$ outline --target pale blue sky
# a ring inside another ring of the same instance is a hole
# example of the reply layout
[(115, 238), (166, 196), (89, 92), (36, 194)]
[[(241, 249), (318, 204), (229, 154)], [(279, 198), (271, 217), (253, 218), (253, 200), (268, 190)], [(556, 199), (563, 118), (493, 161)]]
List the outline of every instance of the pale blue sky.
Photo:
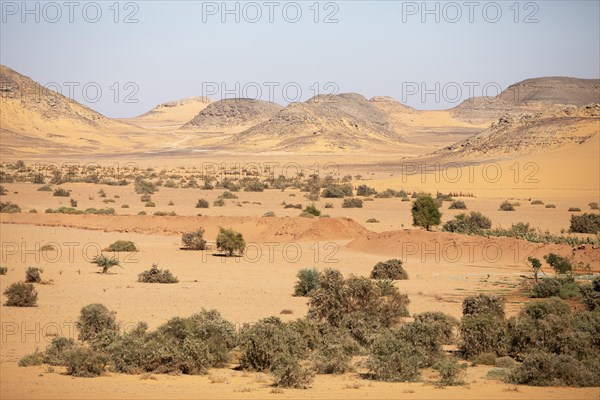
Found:
[[(111, 117), (127, 117), (142, 113), (159, 103), (184, 97), (205, 95), (208, 83), (224, 84), (238, 95), (245, 84), (250, 97), (256, 97), (256, 86), (262, 90), (262, 100), (269, 100), (269, 85), (274, 85), (274, 100), (282, 104), (297, 98), (295, 88), (301, 88), (300, 101), (312, 97), (318, 87), (321, 93), (331, 92), (325, 86), (329, 81), (337, 92), (357, 92), (369, 97), (380, 95), (392, 96), (418, 109), (437, 109), (456, 106), (456, 86), (462, 89), (461, 101), (467, 98), (469, 81), (479, 83), (473, 94), (480, 95), (483, 84), (491, 88), (488, 94), (495, 95), (495, 89), (530, 77), (549, 76), (572, 76), (586, 78), (600, 78), (600, 1), (552, 1), (518, 2), (519, 16), (515, 15), (514, 1), (478, 2), (470, 23), (466, 2), (427, 2), (429, 10), (438, 7), (440, 22), (434, 22), (435, 14), (422, 15), (421, 2), (381, 1), (339, 1), (318, 3), (319, 22), (315, 24), (315, 1), (275, 2), (274, 22), (269, 22), (266, 1), (227, 3), (229, 8), (239, 7), (240, 22), (236, 24), (233, 13), (221, 22), (222, 2), (180, 1), (140, 1), (119, 3), (118, 23), (114, 22), (114, 1), (82, 2), (74, 9), (73, 22), (69, 22), (69, 9), (58, 1), (62, 17), (53, 24), (57, 10), (43, 2), (38, 3), (40, 22), (35, 21), (36, 14), (25, 14), (20, 3), (1, 0), (0, 62), (43, 84), (57, 82), (67, 95), (69, 82), (76, 82), (75, 99)], [(413, 95), (410, 91), (422, 85), (434, 90), (436, 82), (449, 91), (440, 93), (439, 102), (433, 93), (421, 98), (421, 88)], [(95, 97), (95, 87), (101, 87), (102, 95), (97, 102), (84, 101), (82, 86), (88, 84), (88, 100)], [(85, 5), (88, 19), (94, 19), (96, 4), (103, 13), (97, 23), (86, 22), (82, 13)], [(294, 17), (295, 4), (299, 4), (302, 14), (297, 23), (286, 22)], [(338, 23), (322, 23), (325, 16), (333, 12)], [(138, 23), (123, 23), (123, 18), (132, 12)], [(258, 22), (252, 23), (257, 7), (264, 13)], [(539, 22), (525, 23), (526, 16), (532, 14)], [(210, 97), (221, 98), (226, 95), (220, 90)], [(138, 103), (125, 103), (127, 93)], [(36, 2), (30, 2), (27, 9), (35, 10)], [(289, 91), (284, 97), (282, 86), (287, 84)], [(458, 9), (463, 16), (453, 23)], [(117, 85), (120, 89), (118, 99), (114, 98)], [(503, 15), (496, 18), (497, 5)], [(241, 90), (234, 90), (237, 81)]]

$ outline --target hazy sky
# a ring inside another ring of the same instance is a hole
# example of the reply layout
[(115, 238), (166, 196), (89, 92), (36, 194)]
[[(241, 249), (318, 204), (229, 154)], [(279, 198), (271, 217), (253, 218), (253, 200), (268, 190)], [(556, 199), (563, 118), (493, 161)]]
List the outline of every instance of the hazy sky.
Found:
[(527, 78), (543, 76), (572, 76), (586, 78), (600, 78), (600, 1), (487, 1), (427, 2), (378, 1), (290, 2), (285, 1), (229, 2), (178, 1), (88, 2), (28, 2), (1, 0), (0, 62), (68, 96), (71, 87), (75, 99), (111, 117), (125, 117), (140, 114), (160, 103), (184, 97), (207, 95), (215, 99), (246, 96), (284, 103), (311, 98), (316, 93), (357, 92), (367, 97), (382, 95), (392, 96), (418, 109), (435, 109), (452, 107), (470, 95), (497, 94), (497, 89)]

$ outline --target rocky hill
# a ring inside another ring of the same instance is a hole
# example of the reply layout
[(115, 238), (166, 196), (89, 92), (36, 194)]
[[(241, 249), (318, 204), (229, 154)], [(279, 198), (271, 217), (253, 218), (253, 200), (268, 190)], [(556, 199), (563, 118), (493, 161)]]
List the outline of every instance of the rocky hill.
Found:
[(194, 118), (184, 125), (180, 129), (206, 132), (217, 132), (236, 133), (267, 120), (277, 113), (282, 107), (275, 103), (252, 99), (240, 98), (238, 99), (226, 99), (213, 102), (197, 114)]
[(600, 123), (600, 104), (593, 104), (584, 107), (568, 106), (553, 106), (541, 112), (514, 114), (508, 114), (498, 119), (486, 130), (471, 137), (435, 152), (435, 155), (471, 158), (497, 156), (510, 156), (535, 153), (564, 146), (571, 143), (582, 143), (599, 133)]

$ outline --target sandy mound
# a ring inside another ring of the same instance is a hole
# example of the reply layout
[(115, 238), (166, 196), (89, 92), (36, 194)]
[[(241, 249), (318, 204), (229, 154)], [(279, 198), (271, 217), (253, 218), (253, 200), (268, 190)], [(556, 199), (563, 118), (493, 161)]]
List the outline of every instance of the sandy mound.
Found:
[(272, 241), (293, 241), (338, 240), (351, 239), (366, 235), (369, 231), (352, 219), (339, 217), (331, 218), (272, 217), (268, 218), (255, 217), (199, 216), (177, 216), (169, 217), (147, 216), (121, 216), (46, 214), (11, 214), (2, 216), (0, 222), (6, 224), (23, 224), (58, 227), (71, 227), (80, 229), (99, 230), (107, 232), (126, 232), (163, 235), (178, 235), (201, 227), (205, 229), (205, 237), (211, 239), (215, 237), (220, 227), (230, 227), (242, 233), (247, 241), (265, 242)]
[(545, 255), (552, 252), (566, 257), (570, 257), (574, 263), (580, 263), (589, 264), (593, 271), (600, 272), (600, 248), (587, 245), (574, 248), (568, 245), (556, 244), (533, 243), (520, 239), (504, 237), (494, 237), (472, 236), (442, 232), (429, 232), (421, 230), (402, 230), (377, 233), (370, 232), (351, 241), (347, 247), (353, 250), (403, 259), (414, 259), (424, 262), (441, 262), (477, 264), (481, 263), (523, 266), (528, 256), (532, 256), (541, 259)]

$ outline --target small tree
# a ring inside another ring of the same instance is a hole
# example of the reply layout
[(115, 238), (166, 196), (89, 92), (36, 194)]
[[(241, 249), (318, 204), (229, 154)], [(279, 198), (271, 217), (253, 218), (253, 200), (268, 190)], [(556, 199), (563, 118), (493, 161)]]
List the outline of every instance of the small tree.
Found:
[(190, 232), (183, 233), (182, 238), (182, 245), (184, 249), (193, 250), (205, 250), (206, 246), (206, 241), (203, 237), (204, 233), (205, 232), (203, 228), (199, 228), (198, 230)]
[(244, 252), (246, 244), (242, 234), (237, 232), (230, 228), (225, 229), (225, 228), (220, 227), (219, 233), (216, 239), (216, 245), (219, 250), (227, 252), (227, 256), (232, 256), (237, 251), (240, 255)]
[(413, 225), (423, 227), (429, 231), (431, 226), (439, 225), (441, 222), (441, 214), (437, 205), (432, 197), (428, 195), (418, 196), (414, 202), (411, 210), (413, 219)]
[(4, 294), (7, 298), (6, 306), (25, 307), (35, 307), (37, 303), (38, 294), (33, 285), (29, 283), (17, 282), (9, 286), (4, 292)]
[(535, 281), (536, 285), (538, 282), (538, 274), (541, 269), (542, 265), (539, 259), (532, 257), (528, 257), (528, 261), (532, 269), (533, 269)]
[(298, 272), (296, 276), (297, 276), (298, 280), (294, 288), (294, 296), (304, 297), (310, 295), (318, 286), (318, 282), (320, 275), (319, 271), (314, 268), (310, 269), (303, 269)]
[(98, 255), (92, 259), (91, 263), (96, 264), (97, 266), (102, 268), (102, 273), (105, 274), (109, 271), (108, 270), (114, 266), (120, 266), (119, 260), (114, 257), (109, 258), (102, 254)]
[(545, 261), (554, 269), (557, 276), (561, 274), (569, 274), (572, 270), (572, 266), (570, 261), (566, 258), (553, 253), (550, 253), (544, 256)]

